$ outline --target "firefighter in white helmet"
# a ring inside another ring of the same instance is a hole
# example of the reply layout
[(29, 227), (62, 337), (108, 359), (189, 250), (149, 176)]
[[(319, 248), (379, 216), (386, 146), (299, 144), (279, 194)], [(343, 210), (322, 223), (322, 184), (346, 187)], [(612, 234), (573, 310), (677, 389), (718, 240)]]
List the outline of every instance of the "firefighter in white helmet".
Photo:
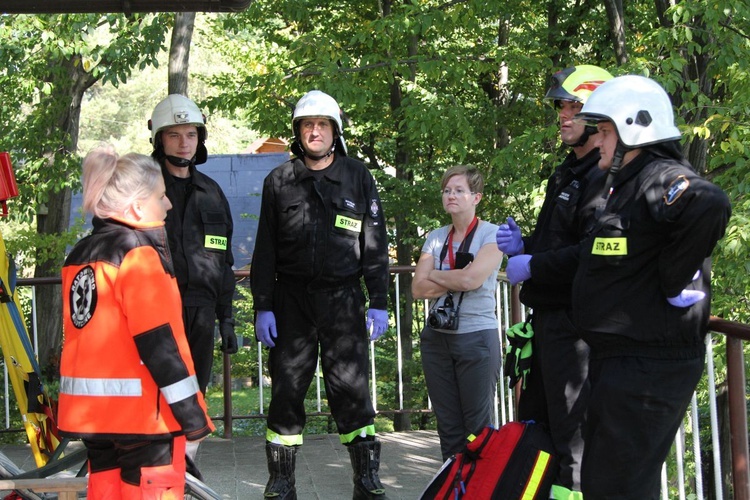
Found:
[[(388, 259), (385, 220), (375, 182), (364, 163), (348, 157), (343, 137), (341, 113), (336, 100), (321, 91), (313, 90), (299, 100), (293, 114), (294, 142), (291, 149), (296, 156), (274, 169), (264, 180), (260, 217), (251, 270), (251, 286), (256, 313), (255, 332), (259, 341), (269, 348), (269, 368), (272, 381), (272, 395), (267, 422), (266, 448), (270, 477), (265, 490), (265, 498), (296, 499), (294, 472), (296, 451), (302, 443), (305, 420), (304, 398), (315, 372), (319, 352), (329, 405), (343, 444), (347, 447), (354, 472), (354, 498), (384, 498), (384, 489), (379, 478), (380, 442), (375, 439), (374, 412), (368, 389), (368, 339), (375, 340), (387, 330)], [(360, 282), (363, 277), (369, 300), (366, 313), (366, 301)]]
[(584, 439), (585, 445), (582, 468), (582, 491), (585, 498), (659, 499), (661, 469), (703, 370), (711, 291), (711, 270), (710, 255), (724, 233), (731, 211), (729, 199), (722, 190), (699, 175), (684, 158), (680, 144), (681, 132), (674, 124), (674, 113), (668, 94), (657, 82), (642, 76), (628, 75), (612, 79), (599, 87), (584, 105), (578, 118), (597, 126), (596, 143), (601, 155), (599, 167), (609, 173), (603, 194), (605, 202), (591, 235), (581, 244), (580, 261), (573, 283), (573, 319), (590, 348), (589, 378), (591, 385)]
[(584, 237), (593, 224), (596, 206), (599, 202), (605, 175), (597, 166), (600, 157), (595, 142), (596, 126), (574, 123), (573, 119), (594, 91), (613, 75), (598, 66), (580, 65), (561, 70), (553, 74), (545, 97), (557, 110), (560, 140), (570, 151), (548, 180), (545, 200), (531, 234), (523, 238), (512, 216), (498, 230), (496, 237), (499, 249), (510, 256), (506, 270), (512, 285), (524, 280), (520, 293), (521, 302), (534, 309), (530, 324), (533, 328), (531, 368), (524, 382), (518, 410), (520, 419), (537, 421), (548, 425), (560, 461), (552, 493), (553, 498), (573, 499), (580, 494), (580, 473), (583, 445), (582, 433), (589, 387), (587, 380), (588, 349), (571, 322), (571, 280), (576, 266), (577, 254), (571, 251)]
[[(235, 288), (232, 246), (233, 222), (229, 204), (219, 184), (196, 169), (196, 165), (205, 163), (207, 159), (205, 117), (194, 102), (182, 95), (172, 94), (157, 104), (148, 123), (153, 149), (152, 156), (160, 163), (168, 197), (173, 207), (165, 220), (170, 250), (174, 261), (174, 268), (183, 304), (184, 323), (200, 389), (205, 394), (212, 370), (215, 326), (218, 320), (222, 351), (228, 354), (237, 353), (238, 347), (234, 327), (232, 304)], [(188, 445), (188, 457), (194, 458), (197, 448)], [(198, 476), (198, 471), (188, 462), (189, 471)]]

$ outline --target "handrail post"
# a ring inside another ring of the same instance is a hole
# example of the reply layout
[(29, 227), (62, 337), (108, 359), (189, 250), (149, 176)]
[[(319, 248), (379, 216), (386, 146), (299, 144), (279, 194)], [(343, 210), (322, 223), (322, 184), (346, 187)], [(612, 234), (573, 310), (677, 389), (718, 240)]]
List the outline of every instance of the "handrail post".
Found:
[[(510, 306), (511, 314), (511, 326), (521, 321), (521, 313), (522, 307), (520, 299), (520, 287), (514, 284), (511, 288), (511, 302)], [(517, 383), (514, 388), (514, 405), (515, 415), (518, 415), (518, 403), (520, 399), (523, 384)]]
[(231, 368), (230, 355), (225, 353), (223, 355), (223, 388), (224, 416), (223, 420), (224, 426), (224, 439), (232, 439), (232, 415)]
[(727, 335), (726, 342), (727, 372), (732, 463), (732, 471), (734, 495), (734, 500), (750, 500), (750, 471), (748, 461), (748, 431), (747, 408), (745, 390), (745, 383), (744, 360), (742, 340)]

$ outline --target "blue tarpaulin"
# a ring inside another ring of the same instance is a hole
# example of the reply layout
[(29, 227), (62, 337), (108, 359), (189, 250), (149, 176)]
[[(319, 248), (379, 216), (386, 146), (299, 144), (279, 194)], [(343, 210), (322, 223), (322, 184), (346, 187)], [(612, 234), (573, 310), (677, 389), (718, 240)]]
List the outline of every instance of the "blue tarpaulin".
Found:
[[(289, 158), (289, 153), (268, 153), (260, 154), (210, 155), (206, 163), (198, 166), (198, 170), (213, 178), (222, 188), (230, 204), (234, 223), (233, 250), (235, 261), (235, 269), (242, 269), (250, 264), (257, 228), (260, 209), (263, 180), (271, 170)], [(81, 207), (82, 201), (81, 193), (76, 193), (73, 197), (71, 204), (71, 225), (82, 216)], [(90, 216), (86, 222), (86, 229), (90, 229)]]

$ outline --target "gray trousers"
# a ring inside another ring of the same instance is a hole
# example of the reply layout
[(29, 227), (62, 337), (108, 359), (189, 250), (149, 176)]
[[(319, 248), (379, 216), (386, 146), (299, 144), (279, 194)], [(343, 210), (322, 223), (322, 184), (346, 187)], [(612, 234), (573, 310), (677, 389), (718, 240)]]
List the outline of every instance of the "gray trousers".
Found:
[(436, 331), (429, 327), (425, 327), (421, 334), (421, 345), (422, 363), (428, 391), (437, 420), (437, 426), (443, 460), (447, 460), (450, 456), (463, 450), (469, 434), (478, 434), (484, 427), (492, 424), (494, 397), (500, 372), (500, 342), (497, 328), (462, 334), (449, 334)]

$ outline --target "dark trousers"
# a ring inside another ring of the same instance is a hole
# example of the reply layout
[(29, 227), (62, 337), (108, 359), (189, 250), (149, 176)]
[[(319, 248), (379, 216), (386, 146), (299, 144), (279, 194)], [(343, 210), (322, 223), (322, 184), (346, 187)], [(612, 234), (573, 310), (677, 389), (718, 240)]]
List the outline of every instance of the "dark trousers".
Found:
[(207, 386), (210, 381), (212, 367), (216, 317), (215, 306), (183, 306), (183, 318), (185, 325), (186, 334), (190, 349), (200, 390), (205, 394)]
[(464, 334), (449, 334), (436, 331), (429, 327), (425, 327), (421, 334), (421, 346), (422, 362), (428, 392), (437, 421), (437, 426), (443, 460), (447, 460), (450, 456), (463, 450), (469, 434), (477, 434), (485, 427), (492, 424), (494, 398), (500, 371), (500, 343), (497, 329), (485, 330)]
[[(175, 439), (167, 439), (150, 441), (138, 440), (92, 440), (84, 439), (83, 442), (87, 449), (87, 456), (89, 463), (89, 473), (94, 474), (117, 470), (121, 481), (135, 486), (141, 485), (142, 475), (147, 468), (165, 476), (165, 485), (177, 475), (177, 483), (184, 483), (185, 465), (184, 456), (185, 438), (181, 436)], [(116, 482), (114, 489), (120, 489)]]
[(632, 357), (614, 357), (590, 361), (591, 394), (585, 436), (586, 442), (582, 472), (582, 491), (585, 499), (659, 500), (661, 467), (668, 454), (703, 370), (704, 357), (682, 360), (666, 360)]
[(364, 305), (366, 300), (360, 285), (324, 292), (309, 292), (304, 285), (277, 283), (274, 295), (274, 307), (278, 336), (269, 353), (269, 368), (272, 381), (272, 393), (267, 422), (269, 429), (283, 436), (301, 435), (306, 421), (304, 402), (307, 391), (314, 377), (319, 352), (328, 403), (340, 434), (347, 434), (373, 424), (375, 414), (369, 393), (368, 374), (368, 337), (366, 333)]
[(519, 419), (537, 421), (548, 426), (559, 460), (559, 466), (555, 483), (575, 491), (580, 491), (581, 467), (584, 446), (583, 429), (590, 389), (588, 378), (589, 347), (578, 335), (566, 309), (534, 309), (532, 320), (534, 335), (532, 339), (533, 350), (531, 371), (519, 401)]

